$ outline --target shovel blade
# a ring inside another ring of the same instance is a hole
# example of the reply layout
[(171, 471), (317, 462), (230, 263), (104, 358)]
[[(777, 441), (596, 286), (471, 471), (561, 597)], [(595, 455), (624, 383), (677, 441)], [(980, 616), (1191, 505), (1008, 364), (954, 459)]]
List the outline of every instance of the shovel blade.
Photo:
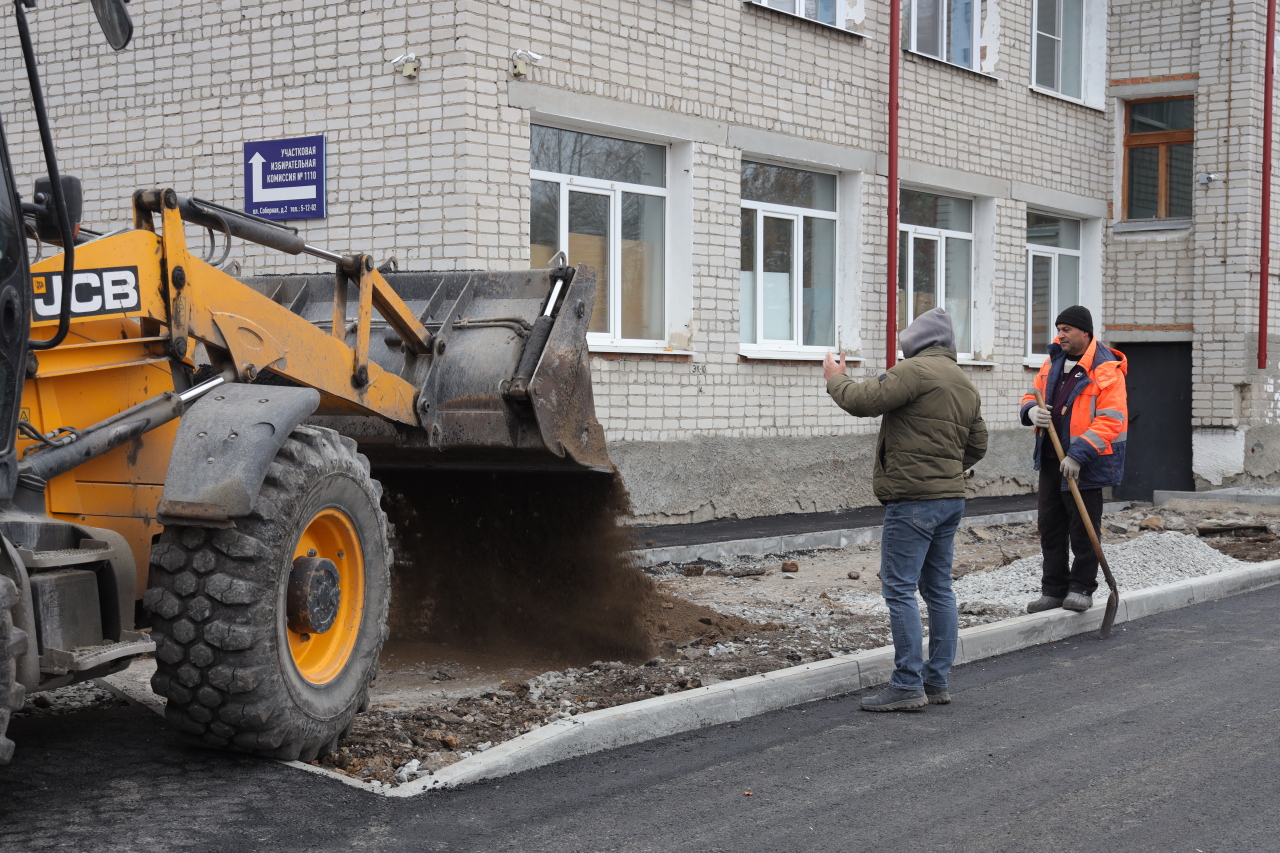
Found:
[(1113, 626), (1118, 609), (1119, 599), (1119, 593), (1113, 590), (1108, 598), (1104, 615), (1099, 632), (1100, 639), (1107, 639)]

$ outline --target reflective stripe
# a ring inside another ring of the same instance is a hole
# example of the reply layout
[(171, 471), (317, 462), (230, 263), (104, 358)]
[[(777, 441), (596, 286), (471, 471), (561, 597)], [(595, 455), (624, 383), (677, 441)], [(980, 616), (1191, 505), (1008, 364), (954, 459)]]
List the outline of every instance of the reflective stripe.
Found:
[(1031, 396), (1033, 400), (1036, 394), (1039, 389), (1033, 386), (1030, 390), (1026, 392), (1026, 396)]
[(1090, 422), (1096, 417), (1097, 409), (1097, 399), (1096, 395), (1090, 395)]
[(1127, 431), (1126, 431), (1119, 434), (1116, 439), (1113, 440), (1113, 445), (1119, 443), (1125, 442), (1127, 439)]
[(1124, 414), (1118, 410), (1112, 409), (1101, 409), (1096, 412), (1096, 414), (1112, 418), (1123, 424), (1126, 419)]
[(1086, 430), (1081, 437), (1089, 440), (1092, 445), (1101, 452), (1106, 449), (1107, 443), (1092, 430)]

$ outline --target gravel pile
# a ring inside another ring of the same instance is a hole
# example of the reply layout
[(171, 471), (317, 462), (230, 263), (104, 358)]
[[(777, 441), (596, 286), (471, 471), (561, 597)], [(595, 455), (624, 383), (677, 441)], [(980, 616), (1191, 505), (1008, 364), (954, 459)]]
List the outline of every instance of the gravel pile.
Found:
[[(1242, 568), (1246, 564), (1220, 553), (1194, 536), (1170, 531), (1143, 535), (1128, 542), (1103, 547), (1121, 592), (1145, 588), (1194, 577)], [(977, 602), (1016, 609), (1039, 595), (1042, 561), (1038, 555), (1021, 559), (1001, 568), (967, 575), (955, 582), (954, 589), (959, 602)]]
[[(1243, 568), (1248, 564), (1221, 553), (1194, 536), (1170, 531), (1149, 534), (1115, 545), (1104, 545), (1104, 551), (1122, 593), (1199, 576)], [(962, 613), (998, 616), (1023, 612), (1026, 604), (1040, 594), (1041, 557), (1036, 555), (1017, 560), (1003, 567), (968, 574), (954, 581), (953, 588)], [(854, 593), (841, 599), (851, 613), (865, 614), (888, 613), (880, 596), (863, 593)], [(1107, 595), (1099, 573), (1100, 589), (1095, 595), (1099, 601)]]

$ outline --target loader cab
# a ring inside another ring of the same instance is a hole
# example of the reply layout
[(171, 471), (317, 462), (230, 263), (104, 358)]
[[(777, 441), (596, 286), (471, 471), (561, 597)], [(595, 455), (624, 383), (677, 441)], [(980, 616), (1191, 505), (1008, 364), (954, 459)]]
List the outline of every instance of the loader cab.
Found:
[(0, 501), (13, 498), (17, 475), (16, 438), (27, 355), (31, 288), (22, 218), (4, 132), (0, 124), (0, 430)]
[[(28, 339), (32, 289), (26, 246), (25, 222), (2, 123), (0, 121), (0, 431), (0, 502), (13, 499), (17, 478), (16, 438), (21, 415), (20, 404), (30, 344)], [(92, 0), (92, 6), (107, 43), (118, 52), (128, 45), (133, 33), (133, 26), (125, 4), (128, 0)], [(38, 88), (38, 75), (26, 27), (24, 7), (35, 8), (34, 0), (15, 0), (16, 12), (19, 17), (29, 80)], [(64, 192), (54, 194), (62, 216), (61, 220), (51, 215), (52, 221), (68, 221)], [(47, 117), (43, 113), (42, 98), (36, 97), (38, 117), (43, 130), (47, 130)], [(49, 162), (49, 172), (56, 174), (56, 163)]]

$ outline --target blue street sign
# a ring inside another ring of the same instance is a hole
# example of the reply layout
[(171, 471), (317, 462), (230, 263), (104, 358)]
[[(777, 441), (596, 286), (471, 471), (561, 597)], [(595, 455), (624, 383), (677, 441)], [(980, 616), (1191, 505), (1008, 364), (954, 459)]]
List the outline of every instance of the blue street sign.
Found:
[(287, 220), (321, 218), (326, 217), (325, 202), (325, 139), (323, 135), (244, 143), (246, 213), (274, 220)]

